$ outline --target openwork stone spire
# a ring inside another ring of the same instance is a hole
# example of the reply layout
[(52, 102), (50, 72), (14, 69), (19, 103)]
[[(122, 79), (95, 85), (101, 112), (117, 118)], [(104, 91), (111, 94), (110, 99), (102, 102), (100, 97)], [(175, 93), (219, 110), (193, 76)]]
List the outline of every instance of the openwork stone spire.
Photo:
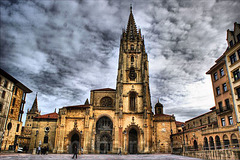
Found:
[(30, 113), (34, 113), (39, 112), (38, 109), (37, 95), (37, 93), (33, 104), (31, 110), (30, 108)]
[(130, 6), (130, 13), (128, 23), (126, 32), (126, 36), (128, 39), (134, 41), (132, 40), (136, 40), (138, 35), (137, 30), (136, 24), (134, 18), (132, 11), (132, 6)]

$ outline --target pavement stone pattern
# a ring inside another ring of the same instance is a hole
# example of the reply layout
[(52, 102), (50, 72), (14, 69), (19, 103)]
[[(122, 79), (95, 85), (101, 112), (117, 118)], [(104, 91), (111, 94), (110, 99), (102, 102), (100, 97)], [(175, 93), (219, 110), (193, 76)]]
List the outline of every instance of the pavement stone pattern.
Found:
[[(117, 155), (95, 154), (88, 154), (86, 155), (78, 155), (78, 160), (201, 160), (197, 158), (194, 158), (177, 155), (165, 154), (150, 154), (130, 155)], [(16, 154), (0, 154), (0, 160), (72, 160), (72, 154), (54, 154), (42, 155), (22, 154), (18, 154), (14, 153)]]

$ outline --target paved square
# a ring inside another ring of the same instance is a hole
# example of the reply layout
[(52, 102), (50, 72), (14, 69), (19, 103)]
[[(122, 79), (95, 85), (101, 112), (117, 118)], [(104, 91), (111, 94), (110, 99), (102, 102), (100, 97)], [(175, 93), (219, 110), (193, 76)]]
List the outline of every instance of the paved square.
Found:
[[(151, 154), (131, 155), (112, 155), (94, 154), (87, 154), (89, 155), (84, 155), (78, 156), (78, 158), (76, 159), (83, 160), (199, 160), (201, 159), (176, 155), (166, 154)], [(70, 154), (56, 154), (42, 155), (22, 154), (2, 154), (0, 157), (1, 160), (70, 160), (72, 159), (72, 155)]]

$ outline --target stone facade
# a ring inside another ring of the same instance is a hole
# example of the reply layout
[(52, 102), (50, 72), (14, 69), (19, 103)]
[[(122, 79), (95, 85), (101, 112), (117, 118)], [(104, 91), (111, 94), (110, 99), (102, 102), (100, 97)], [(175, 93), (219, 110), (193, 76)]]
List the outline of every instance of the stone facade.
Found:
[(183, 155), (191, 157), (199, 158), (207, 160), (227, 160), (231, 159), (232, 160), (236, 160), (240, 159), (240, 151), (238, 150), (215, 150), (211, 151), (189, 151), (185, 152), (185, 154)]
[(21, 140), (19, 140), (26, 143), (22, 143), (22, 146), (26, 148), (26, 150), (30, 149), (31, 150), (34, 148), (29, 148), (30, 146), (29, 147), (30, 143), (30, 140), (32, 136), (32, 134), (35, 135), (35, 133), (33, 133), (33, 128), (35, 117), (39, 116), (40, 114), (40, 110), (39, 112), (38, 107), (37, 94), (36, 96), (32, 106), (30, 110), (27, 110), (25, 125), (22, 130), (23, 130), (23, 131), (20, 137)]
[(47, 147), (49, 148), (49, 152), (52, 152), (54, 148), (56, 132), (56, 130), (58, 115), (56, 112), (52, 113), (43, 115), (39, 115), (33, 119), (32, 128), (30, 140), (29, 151), (32, 152), (34, 148), (39, 147), (37, 146), (43, 147), (41, 148)]
[(0, 135), (2, 138), (5, 128), (6, 121), (8, 114), (9, 108), (11, 101), (12, 93), (12, 89), (14, 85), (13, 82), (12, 82), (5, 77), (1, 74), (0, 77), (0, 108)]
[(230, 85), (232, 97), (233, 97), (233, 102), (234, 110), (237, 115), (237, 121), (240, 125), (240, 24), (239, 24), (235, 22), (234, 25), (234, 31), (227, 30), (227, 39), (228, 47), (226, 51), (225, 51), (223, 55), (225, 59), (225, 62), (228, 73), (228, 77), (231, 85)]
[[(1, 136), (1, 150), (16, 150), (18, 145), (18, 137), (20, 136), (21, 132), (22, 122), (21, 122), (25, 101), (26, 97), (26, 93), (31, 93), (32, 91), (25, 86), (20, 82), (6, 72), (1, 69), (1, 86), (2, 99), (6, 98), (6, 100), (3, 100), (4, 107), (1, 114), (3, 115), (2, 119), (0, 120), (5, 121), (0, 125), (4, 125), (2, 131), (6, 133), (5, 134)], [(3, 83), (3, 87), (2, 86)]]
[(131, 8), (127, 29), (123, 31), (121, 38), (119, 56), (119, 60), (116, 89), (107, 88), (92, 90), (90, 96), (90, 103), (86, 102), (84, 105), (68, 106), (64, 107), (59, 110), (59, 117), (57, 123), (56, 136), (54, 152), (57, 153), (71, 153), (73, 147), (83, 148), (83, 153), (117, 153), (121, 152), (125, 154), (140, 153), (171, 152), (171, 145), (170, 134), (176, 131), (176, 124), (175, 117), (173, 116), (163, 114), (163, 108), (159, 109), (161, 114), (153, 114), (151, 105), (149, 85), (149, 79), (148, 56), (145, 50), (144, 40), (141, 34), (141, 29), (137, 30), (137, 29)]
[(186, 150), (202, 150), (204, 146), (202, 132), (205, 130), (211, 129), (217, 126), (217, 122), (216, 115), (215, 111), (211, 111), (196, 117), (189, 120), (184, 123), (184, 133), (183, 130), (179, 130), (179, 132), (172, 135), (173, 145), (173, 151), (180, 152), (182, 152), (183, 148)]
[[(173, 151), (187, 155), (207, 159), (216, 159), (220, 158), (227, 159), (226, 157), (232, 158), (239, 154), (239, 141), (240, 139), (238, 123), (239, 125), (239, 116), (238, 93), (237, 91), (239, 86), (240, 73), (238, 72), (240, 65), (239, 57), (240, 51), (240, 35), (239, 24), (235, 23), (234, 26), (234, 31), (227, 31), (227, 41), (229, 46), (222, 56), (217, 59), (215, 65), (211, 67), (207, 74), (211, 75), (212, 84), (215, 102), (215, 106), (211, 108), (211, 111), (187, 121), (185, 123), (183, 127), (183, 131), (172, 135), (173, 143)], [(218, 150), (216, 151), (211, 151), (207, 152), (202, 150)], [(228, 150), (230, 151), (221, 151), (222, 149)], [(238, 152), (232, 152), (238, 149)]]

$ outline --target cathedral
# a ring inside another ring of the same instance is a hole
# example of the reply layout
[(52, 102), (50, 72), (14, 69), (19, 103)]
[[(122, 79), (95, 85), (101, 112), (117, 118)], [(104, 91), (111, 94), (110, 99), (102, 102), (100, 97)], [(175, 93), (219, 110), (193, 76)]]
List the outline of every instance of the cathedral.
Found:
[[(33, 109), (28, 112), (26, 122), (30, 126), (35, 126), (30, 129), (31, 138), (30, 149), (36, 148), (39, 145), (48, 145), (53, 153), (72, 153), (74, 147), (81, 148), (84, 153), (100, 153), (104, 154), (113, 153), (134, 154), (141, 153), (158, 153), (162, 152), (167, 153), (171, 152), (171, 140), (170, 135), (177, 132), (179, 124), (175, 119), (174, 115), (167, 115), (163, 113), (163, 105), (158, 102), (155, 106), (155, 114), (152, 110), (150, 89), (149, 88), (149, 66), (148, 55), (145, 50), (144, 39), (139, 28), (137, 29), (132, 10), (130, 6), (130, 13), (126, 30), (123, 30), (120, 43), (118, 71), (117, 76), (116, 89), (107, 88), (90, 90), (90, 101), (86, 100), (84, 105), (66, 106), (59, 109), (58, 116), (56, 112), (41, 116), (34, 101)], [(34, 114), (35, 117), (30, 117)]]

